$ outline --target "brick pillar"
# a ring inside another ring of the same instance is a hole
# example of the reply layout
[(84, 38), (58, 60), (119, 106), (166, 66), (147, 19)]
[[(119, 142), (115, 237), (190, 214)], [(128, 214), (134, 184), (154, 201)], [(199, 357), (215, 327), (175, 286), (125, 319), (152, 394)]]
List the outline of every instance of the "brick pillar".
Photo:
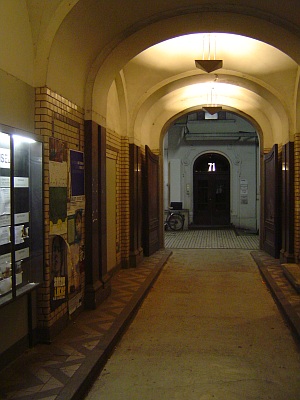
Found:
[(294, 192), (295, 196), (294, 217), (294, 227), (295, 231), (294, 236), (295, 260), (298, 264), (300, 256), (299, 254), (300, 248), (300, 133), (296, 134), (295, 133), (294, 150)]
[[(48, 342), (68, 323), (69, 317), (68, 302), (64, 302), (54, 310), (51, 310), (50, 287), (51, 280), (50, 275), (51, 268), (50, 263), (50, 224), (49, 207), (50, 203), (49, 194), (49, 138), (52, 137), (65, 142), (68, 148), (73, 150), (84, 151), (84, 110), (72, 102), (46, 87), (36, 88), (35, 101), (35, 133), (43, 138), (44, 146), (44, 227), (45, 250), (44, 257), (45, 264), (44, 269), (44, 281), (38, 290), (37, 303), (37, 312), (38, 340), (42, 342)], [(84, 281), (84, 272), (82, 272), (81, 280)], [(67, 235), (63, 234), (64, 239), (67, 240)], [(83, 237), (85, 235), (83, 226)]]
[(121, 155), (120, 159), (121, 169), (122, 172), (120, 176), (120, 208), (121, 220), (120, 218), (121, 226), (121, 264), (123, 268), (129, 268), (130, 238), (130, 202), (129, 197), (130, 189), (129, 166), (129, 143), (127, 137), (121, 137)]

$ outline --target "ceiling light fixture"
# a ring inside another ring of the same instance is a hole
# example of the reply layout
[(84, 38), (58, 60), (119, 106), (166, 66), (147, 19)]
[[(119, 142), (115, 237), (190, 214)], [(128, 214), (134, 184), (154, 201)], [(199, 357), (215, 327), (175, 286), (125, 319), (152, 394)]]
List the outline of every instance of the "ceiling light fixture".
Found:
[[(209, 34), (207, 35), (203, 35), (203, 43), (202, 56), (202, 60), (195, 60), (195, 63), (196, 67), (208, 73), (215, 71), (223, 67), (223, 60), (216, 59), (216, 37), (217, 36), (213, 35), (213, 42), (212, 44), (211, 35)], [(207, 55), (207, 59), (205, 59), (206, 53)]]
[[(216, 103), (216, 95), (214, 87), (212, 87), (210, 92), (210, 104), (209, 101), (207, 105), (202, 107), (202, 110), (207, 112), (211, 115), (213, 115), (222, 110), (222, 106), (221, 106)], [(207, 96), (208, 98), (209, 96), (209, 95)]]

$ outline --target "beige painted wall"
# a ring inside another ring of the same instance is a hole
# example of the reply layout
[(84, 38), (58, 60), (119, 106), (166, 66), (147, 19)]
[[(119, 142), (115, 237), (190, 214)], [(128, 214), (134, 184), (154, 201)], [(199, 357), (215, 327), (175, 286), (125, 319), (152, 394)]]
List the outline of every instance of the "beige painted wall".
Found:
[(32, 37), (32, 27), (31, 27), (27, 10), (27, 1), (23, 0), (10, 0), (8, 1), (0, 1), (0, 17), (1, 21), (0, 26), (1, 48), (0, 63), (0, 69), (7, 71), (12, 75), (32, 86), (34, 85), (34, 47)]
[(0, 71), (0, 86), (1, 90), (0, 103), (0, 123), (27, 131), (34, 132), (34, 116), (35, 94), (35, 89), (29, 85), (8, 74), (1, 70)]

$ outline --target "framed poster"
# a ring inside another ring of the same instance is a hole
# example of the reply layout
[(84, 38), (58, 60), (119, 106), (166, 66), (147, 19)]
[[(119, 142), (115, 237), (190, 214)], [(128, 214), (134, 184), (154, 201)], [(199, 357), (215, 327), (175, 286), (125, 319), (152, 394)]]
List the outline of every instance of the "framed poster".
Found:
[(67, 215), (68, 179), (67, 156), (67, 143), (52, 137), (49, 140), (49, 151), (50, 155), (49, 168), (49, 199), (50, 233), (52, 235), (61, 235), (67, 233)]
[(84, 189), (84, 153), (78, 151), (70, 150), (70, 165), (71, 187), (71, 195), (72, 197), (77, 196), (83, 196), (85, 192)]

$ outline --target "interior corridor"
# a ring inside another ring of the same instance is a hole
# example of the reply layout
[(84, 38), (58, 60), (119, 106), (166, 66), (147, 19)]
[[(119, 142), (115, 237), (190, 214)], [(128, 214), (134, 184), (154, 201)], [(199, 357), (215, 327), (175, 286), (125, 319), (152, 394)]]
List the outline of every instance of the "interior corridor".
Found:
[(288, 327), (283, 319), (248, 250), (215, 249), (179, 249), (174, 251), (148, 295), (133, 322), (125, 334), (88, 395), (86, 400), (107, 399), (111, 400), (198, 399), (232, 400), (249, 399), (298, 400), (300, 389), (299, 373), (300, 369), (300, 357), (299, 350)]
[[(206, 310), (216, 316), (222, 335), (227, 332), (223, 310), (218, 309), (220, 302), (239, 320), (237, 307), (248, 302), (251, 284), (231, 286), (237, 277), (252, 277), (252, 272), (231, 272), (240, 262), (239, 251), (253, 251), (261, 263), (267, 282), (269, 278), (300, 337), (300, 295), (288, 281), (281, 264), (291, 263), (296, 277), (300, 274), (300, 0), (262, 0), (171, 0), (140, 2), (132, 0), (0, 0), (1, 55), (0, 60), (0, 353), (0, 399), (79, 400), (113, 348), (158, 275), (164, 261), (174, 249), (175, 263), (179, 246), (194, 269), (200, 259), (206, 263), (191, 274), (201, 290), (209, 273), (211, 281), (205, 297), (198, 289), (189, 292), (188, 306), (203, 312), (217, 283), (220, 293)], [(210, 231), (203, 239), (202, 232), (169, 234), (165, 249), (163, 223), (170, 207), (184, 213), (187, 227), (237, 227), (260, 232), (260, 237), (237, 235), (233, 232)], [(235, 257), (224, 274), (206, 271), (209, 249), (215, 257), (233, 253)], [(177, 300), (182, 296), (162, 286), (162, 301)], [(249, 318), (257, 312), (258, 320), (267, 324), (269, 314), (260, 318), (266, 304), (262, 300), (262, 312), (250, 309)], [(266, 331), (266, 342), (277, 346), (273, 331)], [(265, 377), (271, 386), (282, 377)], [(223, 359), (216, 359), (215, 367), (226, 365)], [(221, 296), (237, 295), (231, 303)], [(144, 340), (148, 340), (148, 329), (157, 327), (150, 321)], [(191, 258), (194, 249), (200, 257)], [(264, 373), (268, 366), (258, 364)], [(183, 284), (184, 273), (177, 284)], [(185, 346), (184, 335), (179, 345)], [(281, 365), (286, 366), (284, 353)], [(284, 398), (290, 400), (289, 391)]]
[[(48, 344), (39, 344), (30, 349), (4, 369), (0, 379), (0, 398), (24, 400), (32, 399), (47, 400), (82, 400), (101, 371), (107, 367), (107, 362), (143, 302), (147, 298), (145, 305), (141, 310), (142, 316), (147, 309), (150, 314), (144, 337), (147, 346), (154, 343), (153, 350), (161, 349), (159, 341), (163, 339), (173, 345), (173, 360), (182, 363), (183, 358), (175, 357), (178, 350), (186, 351), (192, 346), (184, 340), (188, 337), (186, 329), (192, 327), (192, 335), (201, 335), (200, 328), (208, 324), (208, 311), (213, 311), (214, 322), (210, 324), (211, 332), (193, 344), (198, 353), (203, 340), (211, 339), (211, 349), (225, 344), (210, 333), (222, 327), (229, 321), (230, 312), (235, 313), (233, 321), (237, 328), (243, 324), (247, 327), (246, 338), (252, 338), (256, 352), (263, 339), (266, 348), (262, 348), (262, 356), (258, 355), (258, 360), (265, 356), (268, 348), (279, 356), (285, 352), (282, 363), (276, 362), (286, 373), (285, 368), (288, 363), (287, 356), (292, 355), (297, 356), (298, 351), (293, 344), (290, 332), (286, 327), (266, 287), (271, 290), (272, 294), (296, 337), (300, 338), (300, 297), (285, 276), (279, 261), (262, 251), (228, 250), (180, 250), (162, 249), (149, 257), (145, 257), (138, 267), (119, 270), (112, 278), (112, 293), (96, 310), (85, 310), (77, 317), (71, 320), (67, 328), (57, 335), (54, 341)], [(174, 316), (175, 322), (182, 319), (183, 323), (172, 327), (172, 335), (168, 336), (168, 328), (155, 324), (159, 321), (151, 316), (155, 311), (148, 306), (155, 302), (156, 315), (161, 315), (161, 304), (165, 302), (166, 317)], [(223, 336), (234, 332), (239, 346), (243, 346), (242, 337), (234, 326), (225, 330)], [(285, 345), (281, 348), (281, 334), (275, 324), (269, 325), (274, 316), (283, 330)], [(134, 360), (126, 360), (126, 366), (120, 375), (112, 375), (117, 385), (128, 367)], [(263, 324), (262, 314), (266, 315), (265, 332), (248, 330)], [(226, 312), (225, 308), (228, 304), (222, 297), (223, 293), (236, 300)], [(187, 301), (193, 301), (190, 315), (184, 312)], [(134, 351), (141, 340), (139, 334), (132, 344)], [(176, 303), (176, 308), (167, 313), (167, 307), (170, 302)], [(155, 343), (151, 333), (153, 329), (160, 336)], [(243, 349), (236, 350), (243, 358), (247, 348), (247, 344)], [(241, 277), (247, 278), (247, 283), (243, 282), (244, 292), (241, 293)], [(228, 269), (228, 255), (234, 255), (233, 261)], [(249, 363), (262, 368), (257, 362), (248, 358)], [(216, 256), (223, 261), (220, 265), (215, 264)], [(140, 319), (140, 313), (133, 324), (133, 330)], [(139, 348), (141, 356), (146, 348), (145, 344)], [(228, 285), (233, 277), (237, 287)], [(258, 293), (263, 293), (263, 298), (253, 299)], [(232, 346), (227, 345), (228, 356), (232, 351)], [(179, 343), (171, 342), (176, 334)], [(265, 312), (267, 304), (271, 305), (269, 313)], [(259, 313), (256, 309), (259, 302), (262, 309)], [(294, 399), (289, 395), (290, 389), (284, 399)], [(191, 278), (194, 274), (194, 279), (186, 279), (192, 271)], [(214, 280), (213, 284), (207, 280), (209, 276)], [(178, 285), (174, 287), (174, 279), (178, 279)], [(163, 271), (162, 280), (156, 281)], [(173, 251), (174, 256), (166, 264)], [(248, 282), (253, 278), (254, 286)], [(129, 384), (139, 383), (136, 379)], [(213, 254), (213, 261), (207, 256)], [(220, 303), (212, 303), (218, 298)], [(161, 296), (157, 296), (161, 288)], [(249, 351), (255, 351), (249, 346)], [(202, 398), (209, 398), (205, 394)], [(121, 395), (122, 400), (127, 398)], [(251, 397), (257, 399), (262, 397)]]

